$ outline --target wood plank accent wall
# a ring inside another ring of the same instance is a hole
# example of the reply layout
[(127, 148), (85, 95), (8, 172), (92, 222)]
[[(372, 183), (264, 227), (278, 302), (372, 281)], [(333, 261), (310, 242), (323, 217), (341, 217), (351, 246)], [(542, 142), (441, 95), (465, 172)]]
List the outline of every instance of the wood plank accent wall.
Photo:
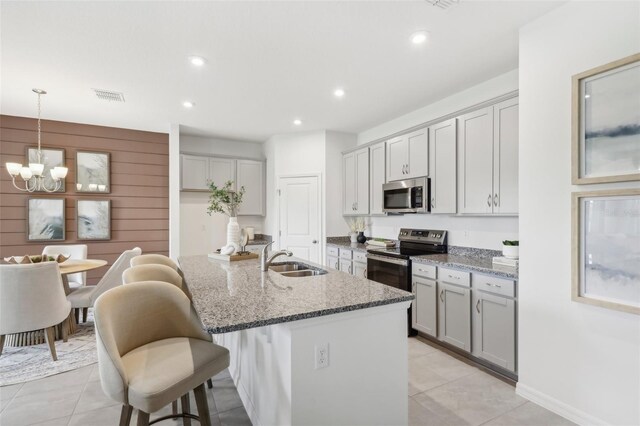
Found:
[[(5, 162), (16, 162), (25, 164), (25, 151), (27, 146), (37, 146), (37, 119), (0, 115), (0, 227), (0, 257), (29, 254), (40, 254), (47, 243), (27, 241), (27, 197), (65, 198), (66, 213), (66, 241), (52, 241), (50, 245), (65, 244), (87, 244), (90, 258), (105, 259), (111, 265), (124, 250), (139, 246), (144, 253), (169, 254), (169, 155), (168, 134), (157, 133), (46, 120), (42, 121), (42, 148), (65, 148), (65, 166), (69, 168), (65, 193), (24, 193), (14, 188), (5, 167)], [(111, 194), (97, 194), (75, 193), (75, 162), (76, 150), (110, 152)], [(76, 202), (80, 199), (111, 199), (111, 241), (80, 241), (76, 239)], [(106, 271), (106, 267), (88, 273), (88, 283), (95, 284)]]

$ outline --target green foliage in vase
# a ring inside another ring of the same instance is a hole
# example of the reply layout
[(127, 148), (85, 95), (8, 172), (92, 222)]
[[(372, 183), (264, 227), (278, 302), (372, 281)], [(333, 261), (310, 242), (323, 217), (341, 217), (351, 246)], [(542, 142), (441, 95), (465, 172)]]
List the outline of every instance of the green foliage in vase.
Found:
[(506, 246), (519, 246), (519, 241), (517, 240), (505, 240), (501, 243)]
[(208, 184), (210, 192), (209, 201), (209, 206), (206, 212), (210, 215), (213, 213), (223, 213), (231, 217), (236, 217), (245, 191), (244, 185), (237, 192), (231, 189), (234, 181), (227, 181), (222, 187), (218, 187), (213, 181), (209, 181)]

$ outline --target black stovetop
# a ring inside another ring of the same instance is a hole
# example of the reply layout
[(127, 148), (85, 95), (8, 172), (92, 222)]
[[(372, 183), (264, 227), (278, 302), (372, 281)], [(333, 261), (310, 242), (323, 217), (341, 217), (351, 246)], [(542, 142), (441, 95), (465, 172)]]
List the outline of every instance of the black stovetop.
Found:
[(422, 255), (447, 253), (447, 231), (439, 231), (408, 229), (403, 228), (400, 232), (399, 239), (399, 246), (392, 248), (379, 248), (368, 249), (370, 253), (399, 258), (408, 259), (412, 256), (418, 256)]

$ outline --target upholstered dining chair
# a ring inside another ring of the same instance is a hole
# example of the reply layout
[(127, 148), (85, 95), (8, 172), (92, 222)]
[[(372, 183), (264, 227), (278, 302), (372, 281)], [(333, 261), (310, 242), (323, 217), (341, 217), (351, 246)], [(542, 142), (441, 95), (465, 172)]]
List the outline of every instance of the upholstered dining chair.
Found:
[(58, 360), (55, 345), (55, 325), (62, 323), (63, 336), (66, 336), (67, 322), (71, 309), (71, 304), (66, 300), (59, 268), (57, 262), (41, 262), (43, 263), (20, 265), (0, 265), (0, 355), (3, 350), (5, 335), (43, 329), (45, 338), (54, 361)]
[[(71, 260), (72, 259), (82, 260), (87, 259), (88, 253), (88, 249), (87, 245), (81, 244), (76, 244), (72, 245), (55, 245), (45, 246), (41, 255), (55, 256), (54, 257), (60, 254), (69, 255)], [(86, 285), (86, 272), (80, 272), (82, 273), (70, 274), (67, 276), (70, 290), (74, 291), (82, 286)]]
[(178, 265), (170, 258), (166, 256), (158, 254), (146, 254), (135, 257), (131, 261), (131, 266), (136, 266), (146, 264), (160, 264), (168, 266), (174, 269), (174, 270), (178, 270)]
[[(229, 350), (213, 343), (210, 335), (203, 331), (199, 320), (187, 296), (175, 285), (154, 281), (145, 281), (117, 287), (99, 297), (95, 305), (95, 320), (99, 370), (102, 387), (105, 394), (122, 405), (120, 426), (128, 425), (134, 408), (138, 410), (138, 426), (149, 425), (149, 414), (180, 398), (183, 403), (182, 418), (198, 418), (187, 412), (190, 391), (194, 390), (200, 425), (211, 425), (206, 393), (203, 383), (210, 377), (222, 371), (230, 365)], [(166, 416), (156, 421), (175, 416)]]
[(127, 284), (142, 281), (160, 281), (169, 283), (181, 288), (183, 283), (182, 278), (176, 270), (168, 266), (161, 264), (140, 264), (126, 269), (123, 274), (123, 284)]
[(85, 286), (78, 289), (69, 294), (67, 298), (71, 303), (72, 308), (77, 309), (82, 309), (82, 321), (85, 322), (88, 314), (88, 308), (93, 307), (95, 301), (101, 294), (112, 288), (122, 285), (122, 274), (129, 266), (130, 262), (135, 256), (139, 256), (142, 251), (137, 247), (130, 250), (124, 251), (112, 265), (99, 282), (94, 286)]

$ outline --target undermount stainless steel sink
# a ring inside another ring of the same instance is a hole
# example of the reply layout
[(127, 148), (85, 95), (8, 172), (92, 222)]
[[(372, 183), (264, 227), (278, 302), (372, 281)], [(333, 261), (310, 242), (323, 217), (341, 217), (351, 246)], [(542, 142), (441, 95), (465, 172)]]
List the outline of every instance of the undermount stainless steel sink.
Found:
[(288, 277), (301, 277), (323, 275), (328, 273), (327, 271), (299, 262), (282, 262), (280, 263), (274, 263), (269, 266), (269, 269), (282, 275)]

